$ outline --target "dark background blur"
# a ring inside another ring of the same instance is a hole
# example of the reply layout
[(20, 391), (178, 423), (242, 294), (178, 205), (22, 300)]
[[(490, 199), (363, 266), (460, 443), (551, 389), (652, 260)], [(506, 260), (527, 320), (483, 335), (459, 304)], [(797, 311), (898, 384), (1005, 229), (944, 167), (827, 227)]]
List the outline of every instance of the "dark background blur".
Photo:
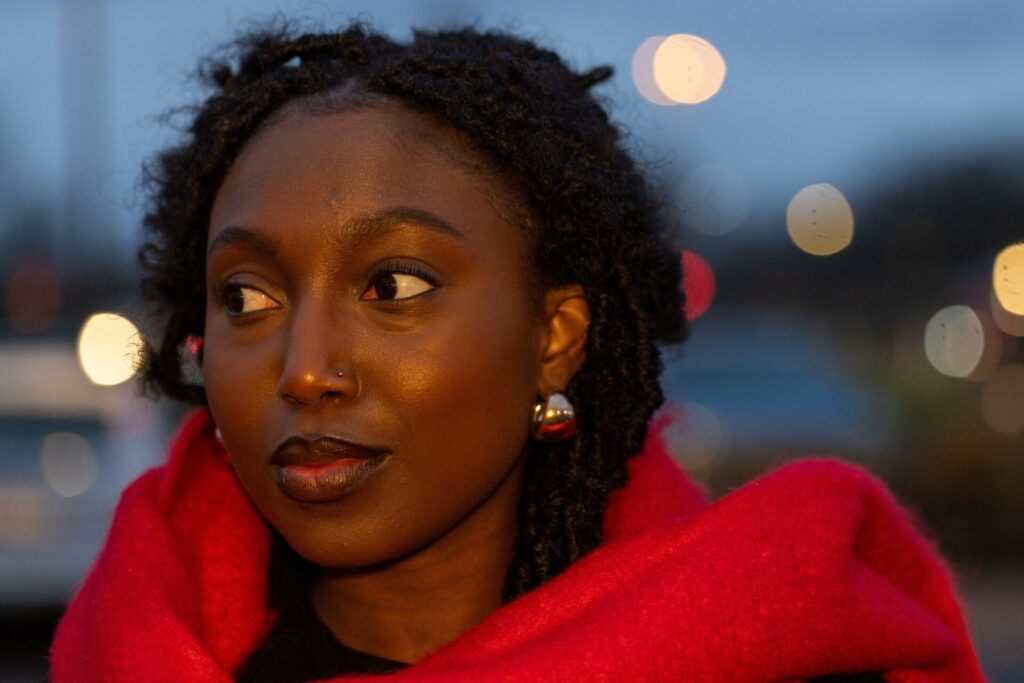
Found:
[[(984, 668), (993, 682), (1024, 681), (1024, 319), (992, 290), (996, 255), (1024, 237), (1024, 4), (1011, 0), (968, 3), (947, 0), (849, 1), (557, 3), (484, 0), (373, 3), (199, 0), (163, 3), (122, 0), (4, 0), (0, 10), (0, 511), (0, 681), (41, 680), (54, 621), (101, 543), (119, 490), (143, 469), (159, 461), (181, 408), (140, 400), (129, 377), (134, 335), (148, 333), (137, 292), (134, 256), (144, 198), (136, 190), (141, 162), (179, 134), (158, 120), (162, 112), (200, 98), (188, 75), (200, 56), (240, 26), (276, 11), (334, 25), (357, 16), (402, 39), (412, 27), (468, 21), (536, 37), (581, 68), (611, 63), (617, 74), (601, 91), (633, 150), (678, 206), (696, 306), (692, 338), (681, 351), (669, 351), (664, 385), (680, 419), (671, 434), (678, 459), (717, 496), (793, 456), (834, 453), (860, 463), (883, 478), (927, 529), (955, 569)], [(695, 33), (715, 47), (728, 67), (721, 89), (699, 105), (663, 106), (641, 96), (668, 76), (633, 56), (649, 37)], [(800, 248), (797, 193), (812, 185), (818, 199), (806, 204), (828, 234), (847, 206), (853, 217), (853, 241), (830, 256), (814, 256)]]

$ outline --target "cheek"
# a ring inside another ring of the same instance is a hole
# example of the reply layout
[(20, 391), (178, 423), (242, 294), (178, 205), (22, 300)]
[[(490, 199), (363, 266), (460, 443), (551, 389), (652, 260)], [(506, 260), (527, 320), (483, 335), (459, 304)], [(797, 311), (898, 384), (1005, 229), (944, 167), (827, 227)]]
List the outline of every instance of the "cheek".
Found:
[[(518, 461), (526, 440), (536, 387), (538, 361), (531, 320), (500, 306), (489, 306), (480, 311), (465, 310), (427, 327), (420, 333), (384, 340), (377, 346), (374, 359), (365, 358), (362, 365), (380, 371), (367, 378), (368, 401), (394, 418), (397, 439), (394, 444), (397, 457), (389, 493), (381, 501), (380, 519), (388, 519), (388, 535), (396, 545), (381, 555), (403, 552), (423, 544), (470, 513), (500, 485)], [(358, 534), (360, 538), (384, 538), (384, 534)]]
[(229, 429), (232, 423), (242, 419), (261, 403), (265, 394), (264, 385), (268, 384), (268, 360), (266, 350), (260, 345), (243, 345), (228, 342), (227, 335), (222, 334), (215, 325), (213, 329), (208, 326), (204, 344), (203, 375), (207, 398), (210, 409), (222, 430)]
[(410, 341), (416, 352), (408, 354), (399, 349), (390, 349), (391, 358), (379, 365), (394, 369), (383, 378), (382, 388), (387, 400), (404, 413), (408, 436), (420, 441), (429, 435), (462, 452), (487, 446), (487, 451), (501, 450), (503, 444), (520, 441), (526, 430), (535, 392), (539, 364), (531, 322), (524, 311), (511, 311), (501, 306), (483, 306), (475, 311), (465, 309)]
[(223, 434), (237, 472), (248, 490), (252, 491), (255, 472), (262, 466), (271, 446), (259, 427), (265, 420), (276, 392), (275, 357), (266, 340), (259, 343), (239, 344), (231, 332), (222, 328), (226, 323), (208, 320), (204, 344), (203, 375), (208, 405), (215, 422)]

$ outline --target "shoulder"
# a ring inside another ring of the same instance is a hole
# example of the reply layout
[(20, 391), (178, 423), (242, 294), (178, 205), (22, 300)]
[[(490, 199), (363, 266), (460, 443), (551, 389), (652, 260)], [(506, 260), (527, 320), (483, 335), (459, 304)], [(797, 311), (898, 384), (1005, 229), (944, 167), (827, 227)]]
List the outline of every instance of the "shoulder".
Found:
[(767, 473), (730, 492), (716, 502), (715, 506), (736, 507), (749, 514), (762, 514), (769, 511), (772, 516), (791, 517), (798, 520), (806, 515), (846, 522), (838, 527), (829, 527), (837, 533), (846, 528), (851, 532), (865, 524), (880, 523), (898, 527), (906, 537), (920, 538), (922, 526), (898, 500), (882, 480), (862, 467), (836, 458), (806, 458), (794, 460)]
[(707, 512), (716, 511), (741, 534), (765, 534), (798, 558), (830, 556), (833, 562), (863, 564), (885, 575), (895, 571), (902, 574), (915, 567), (921, 572), (945, 577), (948, 571), (925, 524), (899, 502), (884, 482), (864, 468), (836, 458), (805, 458), (792, 461), (732, 491), (714, 503)]
[(784, 488), (805, 489), (809, 487), (819, 490), (826, 495), (840, 492), (877, 493), (889, 495), (886, 485), (877, 477), (861, 466), (835, 457), (807, 457), (793, 460), (751, 481), (749, 485), (756, 486), (770, 485)]

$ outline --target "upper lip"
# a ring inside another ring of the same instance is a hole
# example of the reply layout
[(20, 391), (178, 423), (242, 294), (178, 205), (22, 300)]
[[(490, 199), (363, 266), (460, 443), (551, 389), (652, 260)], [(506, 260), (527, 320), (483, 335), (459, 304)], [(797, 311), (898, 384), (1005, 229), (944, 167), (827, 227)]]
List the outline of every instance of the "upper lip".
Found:
[(316, 435), (310, 436), (294, 435), (281, 442), (275, 449), (272, 456), (272, 464), (281, 466), (318, 464), (344, 458), (370, 458), (384, 453), (386, 449), (374, 446), (364, 445), (331, 435)]

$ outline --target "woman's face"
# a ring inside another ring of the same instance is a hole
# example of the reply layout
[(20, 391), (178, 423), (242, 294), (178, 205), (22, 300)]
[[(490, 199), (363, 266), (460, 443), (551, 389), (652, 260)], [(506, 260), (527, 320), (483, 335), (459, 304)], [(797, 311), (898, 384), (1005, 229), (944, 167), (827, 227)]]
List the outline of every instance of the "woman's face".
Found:
[[(300, 554), (324, 567), (353, 568), (389, 560), (419, 550), (482, 513), (512, 519), (521, 481), (522, 455), (536, 394), (544, 388), (544, 346), (550, 342), (542, 312), (531, 303), (525, 232), (504, 219), (495, 198), (508, 196), (442, 148), (460, 144), (453, 134), (420, 115), (390, 105), (327, 115), (290, 114), (253, 139), (234, 163), (215, 200), (208, 230), (207, 300), (203, 370), (209, 404), (242, 485), (265, 516)], [(356, 477), (296, 463), (340, 456), (361, 463)]]

